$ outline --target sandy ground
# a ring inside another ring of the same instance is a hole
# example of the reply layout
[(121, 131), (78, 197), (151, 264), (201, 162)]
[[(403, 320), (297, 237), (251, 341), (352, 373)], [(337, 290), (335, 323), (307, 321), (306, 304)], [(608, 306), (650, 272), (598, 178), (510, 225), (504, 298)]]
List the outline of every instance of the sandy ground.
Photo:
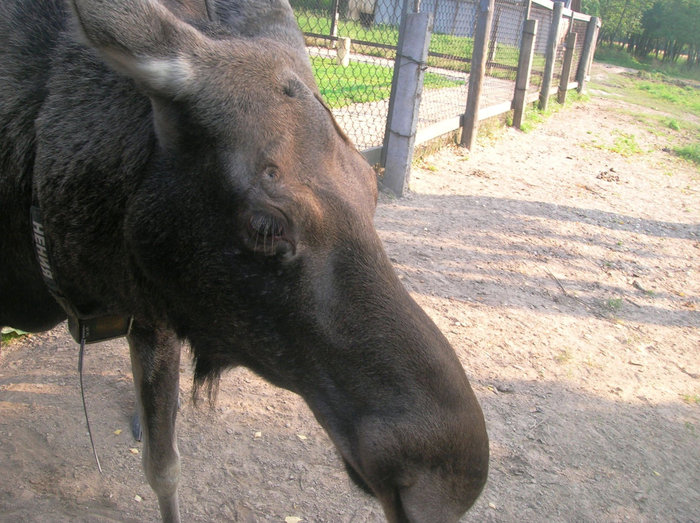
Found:
[[(452, 147), (422, 161), (414, 170), (409, 197), (399, 200), (383, 196), (377, 214), (376, 225), (406, 286), (448, 336), (464, 365), (484, 409), (491, 440), (491, 474), (482, 497), (463, 521), (543, 522), (574, 521), (700, 522), (700, 173), (665, 150), (675, 135), (653, 132), (632, 116), (635, 109), (616, 99), (598, 98), (558, 113), (528, 135), (511, 129), (479, 145), (470, 156)], [(127, 346), (122, 340), (88, 347), (85, 375), (88, 406), (104, 473), (101, 477), (93, 463), (83, 417), (77, 377), (77, 349), (62, 327), (5, 345), (0, 353), (0, 521), (158, 521), (157, 503), (140, 470), (140, 445), (129, 436), (128, 421), (134, 407)], [(350, 484), (330, 442), (299, 397), (269, 385), (243, 369), (224, 377), (216, 408), (194, 407), (189, 399), (191, 370), (184, 362), (178, 439), (184, 468), (180, 494), (184, 521), (269, 521), (382, 522), (380, 507)], [(634, 134), (644, 153), (626, 158), (606, 148), (622, 132)]]

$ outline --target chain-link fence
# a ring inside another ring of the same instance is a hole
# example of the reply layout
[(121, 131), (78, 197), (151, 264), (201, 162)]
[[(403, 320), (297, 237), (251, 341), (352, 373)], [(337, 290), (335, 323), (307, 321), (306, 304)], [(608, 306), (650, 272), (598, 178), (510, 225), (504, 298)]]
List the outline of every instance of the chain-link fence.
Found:
[(473, 49), (473, 36), (476, 19), (476, 1), (452, 0), (422, 0), (419, 11), (433, 14), (433, 31), (430, 42), (427, 61), (427, 72), (431, 77), (432, 83), (424, 85), (419, 115), (419, 126), (426, 126), (448, 118), (460, 115), (464, 112), (468, 86), (468, 77)]
[(361, 150), (382, 145), (384, 137), (401, 16), (399, 4), (373, 0), (291, 0), (300, 29), (304, 32), (309, 54), (322, 95), (331, 108), (340, 124)]
[(546, 63), (545, 56), (553, 19), (553, 10), (538, 4), (531, 4), (528, 19), (537, 20), (538, 24), (534, 47), (532, 68), (529, 82), (531, 91), (536, 92), (541, 88)]
[[(574, 50), (573, 64), (579, 64), (583, 52), (588, 24), (587, 21), (574, 18), (572, 22), (571, 31), (576, 34), (576, 40)], [(575, 82), (577, 71), (577, 67), (572, 67), (568, 81), (571, 82)]]
[(514, 84), (517, 74), (522, 28), (527, 14), (527, 3), (520, 0), (495, 0), (494, 11), (491, 32), (488, 45), (488, 52), (486, 64), (486, 75), (484, 93), (481, 98), (480, 107), (486, 107), (512, 99)]
[(547, 57), (549, 37), (555, 21), (553, 3), (548, 0), (494, 0), (493, 6), (489, 6), (491, 23), (486, 42), (475, 42), (476, 23), (483, 14), (483, 1), (474, 0), (290, 0), (299, 24), (304, 33), (310, 57), (321, 92), (341, 125), (361, 150), (376, 149), (384, 145), (397, 50), (403, 16), (410, 12), (430, 13), (433, 18), (432, 32), (425, 64), (420, 108), (416, 116), (418, 129), (424, 129), (447, 120), (456, 121), (464, 116), (471, 77), (474, 46), (485, 45), (484, 56), (485, 76), (476, 80), (482, 82), (479, 110), (498, 106), (508, 111), (514, 95), (523, 38), (523, 27), (527, 19), (538, 20), (532, 55), (532, 66), (527, 85), (528, 101), (542, 88), (547, 60), (554, 60), (551, 85), (557, 86), (561, 76), (567, 33), (577, 34), (569, 82), (576, 82), (578, 65), (584, 54), (591, 19), (564, 8), (556, 38), (556, 53)]

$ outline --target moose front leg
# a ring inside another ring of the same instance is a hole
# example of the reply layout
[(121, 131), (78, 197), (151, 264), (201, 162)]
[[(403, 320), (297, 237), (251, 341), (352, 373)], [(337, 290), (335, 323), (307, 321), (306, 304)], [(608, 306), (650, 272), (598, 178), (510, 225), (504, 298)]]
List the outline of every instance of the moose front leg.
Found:
[(179, 378), (180, 344), (172, 332), (155, 328), (149, 328), (139, 325), (135, 322), (128, 337), (138, 408), (143, 434), (143, 464), (148, 482), (157, 496), (163, 521), (176, 523), (180, 521), (177, 492), (180, 470), (179, 454), (177, 447), (175, 429), (179, 391)]

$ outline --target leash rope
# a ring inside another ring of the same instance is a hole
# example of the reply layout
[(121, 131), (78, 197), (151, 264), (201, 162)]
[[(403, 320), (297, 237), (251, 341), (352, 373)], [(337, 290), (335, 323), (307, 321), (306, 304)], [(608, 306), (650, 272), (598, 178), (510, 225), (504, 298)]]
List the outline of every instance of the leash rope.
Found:
[(86, 337), (83, 329), (81, 329), (80, 343), (80, 347), (78, 361), (78, 367), (79, 377), (81, 396), (88, 433), (94, 456), (98, 470), (102, 475), (102, 470), (101, 466), (94, 442), (89, 420), (84, 391), (83, 374), (83, 364), (86, 341)]

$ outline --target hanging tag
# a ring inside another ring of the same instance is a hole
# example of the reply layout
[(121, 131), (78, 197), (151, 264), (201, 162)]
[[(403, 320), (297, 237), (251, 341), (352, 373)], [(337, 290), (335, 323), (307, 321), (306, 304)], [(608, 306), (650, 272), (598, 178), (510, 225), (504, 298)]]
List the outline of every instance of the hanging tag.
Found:
[(133, 321), (133, 317), (118, 316), (106, 316), (87, 319), (80, 319), (70, 316), (68, 319), (68, 327), (72, 336), (77, 343), (83, 342), (87, 344), (95, 343), (121, 337), (127, 336), (130, 332)]

